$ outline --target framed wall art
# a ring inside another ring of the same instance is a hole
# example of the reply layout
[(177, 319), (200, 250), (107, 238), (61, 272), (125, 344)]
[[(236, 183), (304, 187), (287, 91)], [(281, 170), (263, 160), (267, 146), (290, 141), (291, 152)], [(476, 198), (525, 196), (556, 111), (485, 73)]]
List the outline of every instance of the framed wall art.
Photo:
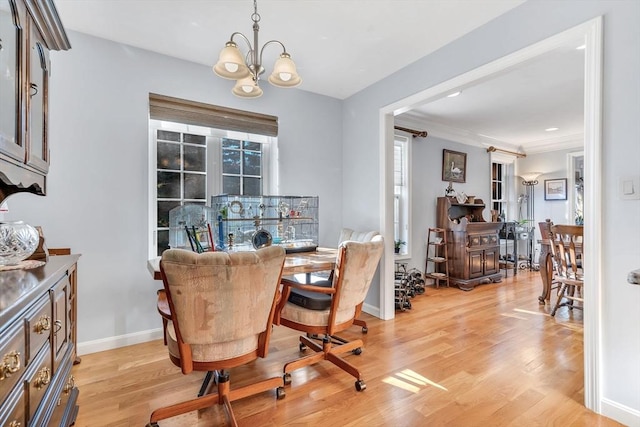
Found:
[(465, 183), (466, 181), (466, 164), (467, 154), (465, 153), (443, 149), (442, 180), (450, 182)]
[(544, 200), (567, 200), (567, 181), (566, 177), (561, 179), (550, 179), (544, 181)]

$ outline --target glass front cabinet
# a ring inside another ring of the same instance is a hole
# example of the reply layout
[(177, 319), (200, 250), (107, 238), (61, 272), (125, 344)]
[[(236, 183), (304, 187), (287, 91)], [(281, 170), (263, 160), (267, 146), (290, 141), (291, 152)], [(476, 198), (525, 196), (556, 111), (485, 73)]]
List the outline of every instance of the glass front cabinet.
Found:
[(24, 0), (0, 0), (0, 202), (9, 195), (18, 192), (28, 192), (40, 195), (46, 194), (46, 176), (49, 169), (48, 116), (48, 92), (50, 69), (49, 51), (54, 50), (67, 50), (71, 47), (53, 2), (49, 0), (38, 1)]

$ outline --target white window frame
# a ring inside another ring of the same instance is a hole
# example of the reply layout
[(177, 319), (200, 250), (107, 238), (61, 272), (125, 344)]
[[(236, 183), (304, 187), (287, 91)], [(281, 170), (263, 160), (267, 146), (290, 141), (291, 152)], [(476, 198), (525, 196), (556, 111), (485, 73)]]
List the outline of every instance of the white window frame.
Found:
[[(150, 259), (158, 256), (157, 251), (157, 147), (156, 139), (157, 130), (163, 130), (207, 136), (207, 159), (206, 206), (210, 206), (212, 196), (222, 194), (222, 138), (234, 139), (261, 143), (263, 148), (262, 153), (262, 186), (264, 195), (274, 195), (278, 194), (279, 181), (278, 176), (278, 156), (277, 137), (273, 137), (249, 133), (217, 129), (200, 126), (150, 119), (149, 124), (149, 160), (148, 167), (149, 199), (148, 208), (149, 228), (148, 255)], [(208, 173), (215, 170), (219, 173)]]

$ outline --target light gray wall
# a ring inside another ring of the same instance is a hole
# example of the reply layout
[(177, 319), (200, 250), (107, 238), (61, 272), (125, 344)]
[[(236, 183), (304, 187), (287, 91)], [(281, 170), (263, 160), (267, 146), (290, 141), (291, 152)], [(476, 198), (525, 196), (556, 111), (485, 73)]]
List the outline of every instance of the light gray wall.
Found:
[[(517, 167), (519, 171), (534, 171), (543, 172), (537, 179), (539, 184), (535, 186), (534, 195), (534, 215), (535, 223), (530, 225), (536, 228), (534, 242), (541, 238), (538, 223), (550, 219), (556, 224), (575, 224), (573, 214), (569, 212), (570, 198), (574, 190), (571, 186), (572, 181), (568, 169), (568, 157), (569, 153), (574, 153), (578, 150), (572, 149), (542, 153), (530, 154), (525, 158), (521, 158), (516, 161)], [(551, 179), (561, 179), (566, 177), (568, 188), (567, 187), (568, 196), (567, 200), (545, 200), (544, 195), (544, 181)], [(518, 179), (518, 194), (526, 194), (525, 187), (521, 185), (522, 179)], [(526, 206), (523, 206), (523, 213), (526, 213)]]
[[(379, 193), (376, 188), (380, 172), (379, 135), (379, 110), (385, 106), (431, 87), (596, 17), (604, 15), (603, 124), (603, 160), (602, 181), (606, 191), (602, 198), (604, 214), (601, 246), (595, 250), (603, 250), (606, 291), (602, 296), (603, 318), (602, 376), (603, 405), (609, 413), (623, 414), (636, 425), (640, 425), (640, 355), (640, 287), (627, 284), (626, 276), (629, 271), (640, 267), (640, 201), (622, 200), (616, 190), (623, 175), (639, 175), (640, 155), (640, 128), (637, 121), (640, 116), (640, 54), (640, 28), (637, 24), (640, 17), (640, 2), (635, 0), (615, 1), (570, 0), (559, 2), (531, 0), (346, 100), (343, 107), (344, 133), (343, 158), (350, 163), (344, 171), (343, 206), (345, 222), (355, 213), (362, 216), (375, 227), (380, 224)], [(369, 294), (371, 305), (377, 301), (380, 289), (372, 288)], [(429, 183), (440, 187), (441, 182)]]
[(409, 263), (409, 267), (424, 270), (425, 265), (427, 232), (428, 228), (437, 226), (436, 210), (437, 198), (444, 196), (449, 183), (442, 180), (442, 165), (443, 149), (447, 149), (467, 153), (466, 183), (452, 183), (454, 190), (483, 200), (487, 206), (484, 212), (484, 221), (490, 221), (490, 156), (485, 149), (435, 137), (429, 136), (425, 139), (421, 138), (412, 139), (411, 178), (411, 192), (412, 230), (411, 253), (412, 257)]
[(320, 199), (320, 244), (334, 245), (341, 227), (341, 159), (335, 154), (341, 151), (341, 104), (338, 100), (298, 90), (275, 89), (265, 82), (263, 98), (247, 101), (235, 97), (230, 93), (233, 82), (216, 77), (210, 68), (70, 31), (72, 48), (69, 52), (53, 52), (50, 94), (50, 129), (51, 163), (46, 197), (18, 194), (9, 198), (7, 219), (22, 219), (31, 224), (43, 226), (48, 247), (70, 246), (74, 253), (81, 253), (78, 274), (79, 281), (78, 330), (80, 349), (88, 342), (125, 336), (124, 343), (161, 326), (155, 307), (155, 290), (163, 285), (153, 280), (147, 270), (149, 149), (148, 136), (148, 96), (150, 92), (279, 116), (280, 194), (318, 195)]

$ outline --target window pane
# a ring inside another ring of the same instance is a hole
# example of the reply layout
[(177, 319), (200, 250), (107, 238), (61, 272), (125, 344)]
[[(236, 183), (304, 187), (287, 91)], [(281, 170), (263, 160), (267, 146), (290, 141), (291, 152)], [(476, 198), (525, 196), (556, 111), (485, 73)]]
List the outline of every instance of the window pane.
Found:
[(262, 144), (249, 141), (243, 141), (243, 148), (246, 150), (261, 151), (261, 145)]
[(180, 198), (180, 173), (170, 172), (157, 172), (157, 198)]
[(241, 147), (241, 141), (232, 139), (224, 138), (222, 140), (222, 144), (223, 148), (229, 148), (240, 149)]
[(204, 145), (206, 144), (206, 137), (202, 135), (183, 134), (184, 142), (186, 143)]
[(240, 169), (240, 151), (230, 150), (223, 150), (223, 173), (236, 174), (240, 174), (241, 170)]
[(240, 185), (240, 177), (234, 176), (223, 176), (223, 187), (222, 192), (225, 194), (230, 194), (237, 195), (241, 194)]
[(259, 152), (245, 151), (243, 158), (243, 175), (254, 175), (261, 176), (261, 153)]
[(261, 178), (255, 178), (243, 177), (243, 195), (261, 195), (262, 191), (261, 184)]
[(184, 173), (184, 199), (206, 199), (206, 175), (202, 174), (192, 174)]
[(169, 231), (167, 230), (158, 230), (157, 233), (157, 255), (161, 255), (164, 250), (169, 249)]
[(180, 170), (180, 145), (170, 143), (158, 142), (157, 147), (157, 169), (163, 169)]
[(184, 155), (184, 171), (191, 171), (206, 172), (206, 147), (183, 145)]
[(171, 141), (180, 142), (180, 133), (178, 132), (174, 132), (161, 130), (157, 130), (157, 139)]
[(181, 205), (179, 201), (157, 201), (157, 227), (161, 228), (164, 227), (169, 227), (169, 211), (174, 208)]

